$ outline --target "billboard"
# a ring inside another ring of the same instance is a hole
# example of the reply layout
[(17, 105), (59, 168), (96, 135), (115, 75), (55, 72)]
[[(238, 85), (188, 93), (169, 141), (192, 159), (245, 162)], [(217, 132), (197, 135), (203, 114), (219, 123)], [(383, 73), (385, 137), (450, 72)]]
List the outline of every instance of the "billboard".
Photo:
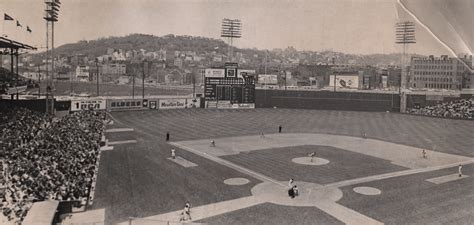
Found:
[(71, 106), (70, 110), (72, 111), (91, 110), (105, 110), (106, 108), (106, 100), (102, 99), (88, 99), (84, 100), (71, 100)]
[(242, 69), (238, 69), (237, 72), (237, 76), (238, 78), (242, 78), (243, 76), (244, 75), (242, 74), (253, 75), (257, 72), (254, 70), (248, 70)]
[(336, 87), (343, 88), (352, 88), (357, 89), (359, 84), (359, 76), (357, 75), (349, 75), (351, 76), (343, 75), (330, 75), (330, 80), (329, 85), (330, 87), (334, 87), (334, 83), (336, 83)]
[(225, 63), (225, 77), (233, 78), (237, 77), (237, 72), (238, 64), (236, 63)]
[(143, 109), (143, 104), (144, 100), (138, 99), (108, 99), (107, 102), (107, 108), (109, 111), (118, 110), (126, 110)]
[(205, 69), (205, 77), (225, 77), (225, 69)]
[(382, 88), (387, 88), (388, 86), (388, 76), (382, 76)]
[(158, 104), (158, 109), (176, 109), (195, 108), (199, 108), (200, 106), (200, 100), (199, 98), (195, 99), (189, 98), (190, 99), (184, 98), (173, 98), (169, 99), (159, 99)]
[(270, 85), (277, 85), (278, 83), (278, 77), (277, 75), (269, 74), (259, 74), (258, 77), (258, 82), (259, 84)]
[(157, 101), (150, 101), (149, 103), (150, 109), (157, 109)]

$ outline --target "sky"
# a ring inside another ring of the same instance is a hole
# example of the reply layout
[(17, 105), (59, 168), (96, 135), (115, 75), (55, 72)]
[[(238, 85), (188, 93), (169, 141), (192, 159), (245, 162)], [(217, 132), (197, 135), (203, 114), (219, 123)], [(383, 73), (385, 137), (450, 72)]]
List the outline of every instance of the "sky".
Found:
[[(61, 0), (59, 20), (55, 25), (55, 46), (85, 40), (93, 40), (99, 38), (113, 36), (122, 36), (133, 33), (151, 34), (161, 36), (168, 34), (201, 36), (219, 39), (222, 18), (240, 19), (243, 23), (242, 38), (233, 41), (238, 48), (251, 48), (266, 49), (294, 47), (298, 50), (311, 50), (315, 51), (330, 50), (358, 54), (389, 53), (400, 52), (401, 47), (394, 44), (395, 35), (394, 24), (400, 20), (409, 16), (397, 7), (397, 0), (255, 0), (93, 0)], [(42, 50), (46, 44), (45, 37), (44, 0), (0, 0), (0, 10), (16, 19), (22, 24), (23, 28), (17, 27), (14, 21), (2, 21), (1, 34), (30, 44)], [(447, 49), (441, 45), (421, 26), (417, 26), (417, 43), (409, 47), (409, 52), (428, 55), (447, 54)], [(26, 24), (32, 29), (32, 33), (26, 33)]]

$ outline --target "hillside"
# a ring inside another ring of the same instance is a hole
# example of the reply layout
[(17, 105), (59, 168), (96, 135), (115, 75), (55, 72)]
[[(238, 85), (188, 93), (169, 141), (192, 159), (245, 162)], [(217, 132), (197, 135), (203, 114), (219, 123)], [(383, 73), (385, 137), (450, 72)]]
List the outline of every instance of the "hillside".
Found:
[[(55, 49), (55, 53), (63, 56), (86, 55), (92, 58), (106, 54), (107, 49), (138, 50), (142, 49), (148, 52), (162, 50), (166, 50), (170, 57), (174, 57), (173, 55), (174, 51), (192, 51), (199, 55), (206, 55), (210, 59), (216, 55), (227, 55), (228, 45), (223, 40), (203, 37), (166, 35), (160, 37), (151, 35), (141, 34), (132, 34), (124, 37), (111, 37), (79, 42), (60, 46)], [(314, 64), (325, 64), (331, 62), (330, 58), (335, 58), (335, 63), (340, 64), (354, 63), (370, 65), (380, 65), (399, 64), (400, 60), (400, 54), (383, 54), (357, 55), (326, 51), (322, 52), (310, 51), (298, 51), (291, 47), (285, 49), (259, 50), (255, 48), (251, 49), (242, 49), (234, 48), (235, 55), (245, 59), (245, 65), (253, 67), (258, 67), (263, 65), (267, 54), (268, 54), (268, 67), (275, 67), (288, 65), (303, 64), (309, 65)], [(44, 55), (43, 53), (33, 55), (32, 62), (39, 63)]]
[(63, 45), (56, 49), (56, 53), (67, 55), (81, 54), (97, 56), (102, 55), (106, 52), (108, 48), (119, 49), (126, 51), (143, 49), (149, 51), (157, 51), (161, 49), (165, 49), (169, 51), (173, 51), (177, 50), (182, 51), (193, 51), (200, 53), (207, 51), (223, 51), (220, 53), (225, 53), (227, 45), (224, 41), (220, 40), (202, 37), (182, 36), (168, 35), (160, 37), (151, 35), (139, 34), (133, 34), (123, 37), (116, 37), (102, 38), (97, 40), (85, 41), (81, 41), (76, 43)]

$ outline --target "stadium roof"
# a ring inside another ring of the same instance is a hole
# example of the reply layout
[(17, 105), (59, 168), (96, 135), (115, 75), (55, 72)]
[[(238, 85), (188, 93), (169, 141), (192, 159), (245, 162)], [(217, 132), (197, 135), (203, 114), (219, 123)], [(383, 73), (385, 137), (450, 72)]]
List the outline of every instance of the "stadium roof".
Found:
[(0, 37), (0, 48), (6, 48), (21, 49), (34, 50), (38, 49), (34, 47), (26, 44), (22, 43), (9, 39), (8, 39), (4, 37)]

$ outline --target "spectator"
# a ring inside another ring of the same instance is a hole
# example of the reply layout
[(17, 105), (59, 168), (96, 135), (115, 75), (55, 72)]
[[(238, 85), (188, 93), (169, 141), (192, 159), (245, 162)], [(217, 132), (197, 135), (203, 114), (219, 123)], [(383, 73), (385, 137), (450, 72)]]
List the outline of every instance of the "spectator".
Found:
[(77, 200), (82, 201), (88, 197), (93, 178), (99, 152), (101, 137), (104, 130), (105, 113), (90, 111), (83, 111), (68, 115), (60, 119), (49, 117), (43, 114), (23, 109), (17, 109), (3, 114), (8, 118), (6, 126), (1, 127), (0, 157), (7, 166), (6, 177), (6, 190), (4, 195), (0, 196), (2, 204), (0, 205), (2, 213), (11, 221), (20, 222), (25, 216), (33, 201), (40, 201), (49, 199), (64, 200)]
[(468, 119), (470, 120), (474, 119), (474, 99), (472, 98), (470, 99), (463, 99), (455, 101), (448, 102), (442, 103), (432, 106), (426, 106), (422, 108), (413, 108), (408, 110), (408, 113), (415, 114), (431, 116), (437, 117), (454, 118)]

